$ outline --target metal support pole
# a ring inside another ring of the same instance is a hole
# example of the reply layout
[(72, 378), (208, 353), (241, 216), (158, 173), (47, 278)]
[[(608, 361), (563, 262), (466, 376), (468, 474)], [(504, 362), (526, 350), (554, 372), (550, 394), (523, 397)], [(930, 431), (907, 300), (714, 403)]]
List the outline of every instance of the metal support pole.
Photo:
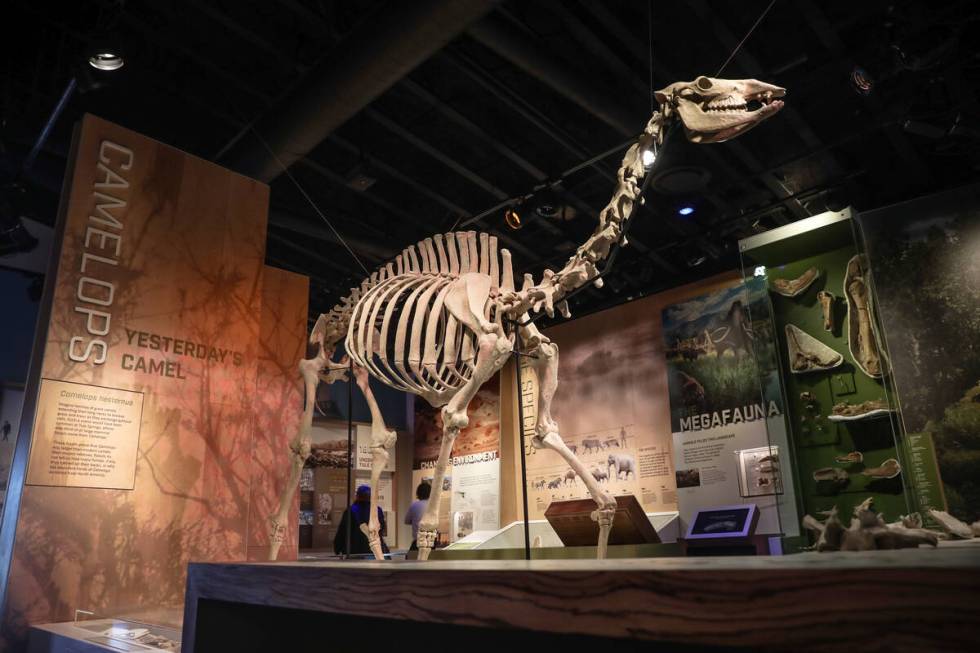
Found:
[(529, 525), (529, 514), (527, 489), (526, 453), (525, 449), (523, 397), (523, 389), (521, 369), (521, 358), (519, 329), (515, 328), (514, 347), (513, 351), (516, 368), (515, 373), (515, 378), (517, 386), (520, 454), (522, 487), (524, 531), (525, 555), (525, 560), (531, 560)]
[(349, 559), (351, 556), (351, 533), (352, 523), (355, 517), (352, 507), (352, 500), (351, 493), (353, 460), (352, 445), (353, 426), (352, 419), (352, 389), (354, 382), (352, 359), (349, 359), (348, 400), (347, 407), (348, 411), (347, 466), (347, 479), (346, 483), (347, 505), (347, 509), (349, 516), (347, 521), (346, 540), (346, 545), (344, 559)]
[(41, 149), (46, 142), (56, 121), (57, 121), (75, 90), (77, 85), (77, 80), (73, 77), (69, 82), (59, 100), (42, 129), (32, 148), (25, 159), (22, 165), (22, 171), (26, 174), (32, 168)]

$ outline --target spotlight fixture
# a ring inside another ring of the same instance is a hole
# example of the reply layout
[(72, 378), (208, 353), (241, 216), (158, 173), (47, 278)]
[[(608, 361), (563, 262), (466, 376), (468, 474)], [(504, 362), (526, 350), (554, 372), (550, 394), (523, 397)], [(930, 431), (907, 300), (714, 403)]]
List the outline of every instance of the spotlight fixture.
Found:
[(513, 230), (520, 230), (523, 226), (520, 215), (518, 212), (517, 207), (509, 207), (504, 214), (504, 218), (507, 226)]
[(757, 277), (762, 277), (766, 276), (766, 267), (764, 266), (757, 266), (754, 271), (754, 276)]
[(689, 216), (695, 212), (695, 208), (690, 205), (683, 205), (678, 210), (678, 214), (682, 216)]
[(534, 194), (534, 212), (540, 217), (550, 219), (563, 219), (562, 215), (564, 208), (557, 194), (553, 189), (547, 187)]
[(120, 69), (125, 63), (123, 57), (118, 53), (111, 51), (99, 51), (92, 54), (88, 60), (90, 66), (98, 70), (105, 71), (112, 71)]
[(850, 73), (850, 83), (857, 94), (865, 96), (870, 95), (873, 89), (874, 81), (871, 75), (864, 69), (859, 66), (855, 66)]
[(641, 157), (643, 166), (647, 169), (651, 168), (655, 161), (656, 160), (657, 154), (655, 146), (651, 146), (651, 147), (642, 151)]

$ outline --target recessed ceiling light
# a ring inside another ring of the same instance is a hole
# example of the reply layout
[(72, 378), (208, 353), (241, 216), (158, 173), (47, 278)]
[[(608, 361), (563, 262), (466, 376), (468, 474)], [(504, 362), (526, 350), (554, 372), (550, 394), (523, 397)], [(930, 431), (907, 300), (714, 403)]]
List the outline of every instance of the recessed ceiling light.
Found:
[(107, 51), (93, 53), (89, 58), (89, 64), (94, 68), (104, 71), (114, 71), (124, 66), (124, 60), (121, 55)]
[(678, 213), (682, 216), (687, 216), (693, 214), (695, 210), (693, 206), (686, 205), (679, 208)]

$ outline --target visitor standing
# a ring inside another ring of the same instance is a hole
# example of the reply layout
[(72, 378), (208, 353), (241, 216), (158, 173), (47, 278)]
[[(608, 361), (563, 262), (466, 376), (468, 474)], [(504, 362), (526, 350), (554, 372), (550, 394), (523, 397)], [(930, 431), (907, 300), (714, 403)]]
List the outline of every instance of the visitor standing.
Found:
[(416, 487), (416, 498), (418, 499), (411, 504), (405, 516), (404, 523), (412, 525), (412, 543), (409, 549), (410, 551), (417, 550), (417, 540), (419, 524), (425, 512), (431, 492), (431, 486), (428, 482), (424, 481)]

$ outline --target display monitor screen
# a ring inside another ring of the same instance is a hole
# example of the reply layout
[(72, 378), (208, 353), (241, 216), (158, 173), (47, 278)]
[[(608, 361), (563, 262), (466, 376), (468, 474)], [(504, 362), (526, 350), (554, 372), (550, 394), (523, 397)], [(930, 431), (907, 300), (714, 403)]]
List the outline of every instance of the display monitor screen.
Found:
[(698, 511), (690, 524), (687, 535), (688, 539), (703, 539), (719, 537), (747, 537), (755, 526), (757, 506), (753, 504), (746, 505), (726, 506)]

